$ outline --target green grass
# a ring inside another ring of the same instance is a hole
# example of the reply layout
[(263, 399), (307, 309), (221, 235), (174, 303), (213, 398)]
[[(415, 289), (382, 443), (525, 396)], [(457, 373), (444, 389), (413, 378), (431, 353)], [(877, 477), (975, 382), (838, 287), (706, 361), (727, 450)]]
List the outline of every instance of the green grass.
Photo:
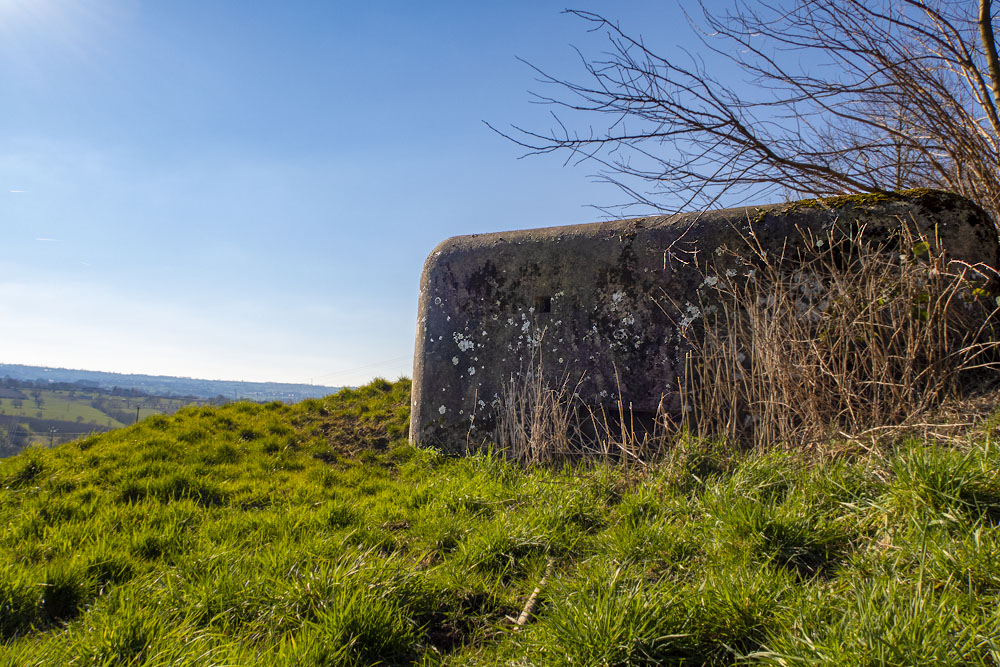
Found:
[[(905, 441), (878, 455), (814, 462), (783, 453), (736, 455), (702, 443), (681, 442), (670, 459), (640, 472), (589, 464), (524, 470), (493, 454), (453, 459), (405, 444), (410, 384), (379, 382), (297, 405), (236, 403), (216, 408), (194, 407), (48, 450), (32, 448), (0, 465), (0, 665), (448, 665), (831, 664), (843, 665), (1000, 664), (1000, 458), (997, 427), (982, 429), (961, 446)], [(516, 617), (551, 560), (553, 568), (532, 622), (515, 632), (510, 617)]]

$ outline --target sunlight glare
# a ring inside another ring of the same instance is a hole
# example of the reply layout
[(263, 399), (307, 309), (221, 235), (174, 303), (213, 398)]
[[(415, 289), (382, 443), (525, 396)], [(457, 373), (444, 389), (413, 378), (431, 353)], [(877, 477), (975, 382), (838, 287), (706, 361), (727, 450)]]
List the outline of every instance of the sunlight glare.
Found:
[(89, 56), (97, 44), (97, 36), (107, 25), (106, 11), (108, 3), (100, 1), (84, 3), (67, 0), (0, 0), (0, 61), (0, 65), (8, 67), (20, 67), (29, 72), (34, 69), (34, 63), (40, 55), (51, 55), (53, 51), (67, 53), (77, 58)]

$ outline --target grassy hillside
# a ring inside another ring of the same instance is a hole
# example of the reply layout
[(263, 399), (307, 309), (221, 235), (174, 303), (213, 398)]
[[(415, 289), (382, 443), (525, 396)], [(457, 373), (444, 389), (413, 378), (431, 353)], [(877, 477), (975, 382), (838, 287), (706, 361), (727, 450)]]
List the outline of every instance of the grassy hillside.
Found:
[[(705, 443), (681, 441), (664, 463), (636, 471), (591, 464), (523, 470), (494, 455), (452, 460), (405, 444), (410, 386), (378, 381), (366, 387), (295, 405), (242, 403), (189, 409), (48, 450), (34, 449), (0, 462), (0, 664), (59, 665), (676, 664), (1000, 664), (1000, 415), (958, 444), (899, 443), (884, 453), (858, 453), (816, 463), (782, 453), (735, 455)], [(548, 569), (533, 619), (517, 631), (513, 622)]]

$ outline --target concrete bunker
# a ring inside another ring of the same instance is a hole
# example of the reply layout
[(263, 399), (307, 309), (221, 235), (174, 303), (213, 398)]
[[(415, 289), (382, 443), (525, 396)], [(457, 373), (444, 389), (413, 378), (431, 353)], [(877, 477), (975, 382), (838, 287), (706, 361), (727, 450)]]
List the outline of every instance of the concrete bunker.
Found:
[(490, 442), (504, 383), (526, 372), (541, 358), (552, 384), (568, 378), (585, 404), (612, 411), (620, 400), (639, 415), (653, 415), (664, 400), (669, 407), (683, 366), (677, 325), (697, 316), (698, 290), (705, 286), (704, 260), (744, 247), (751, 231), (765, 248), (776, 252), (802, 241), (802, 231), (823, 234), (864, 225), (867, 240), (890, 244), (904, 225), (938, 243), (954, 259), (1000, 267), (1000, 255), (994, 224), (981, 208), (958, 195), (930, 190), (913, 190), (879, 195), (857, 195), (791, 203), (568, 226), (454, 237), (443, 242), (428, 257), (421, 280), (414, 367), (410, 439), (413, 443), (459, 453)]

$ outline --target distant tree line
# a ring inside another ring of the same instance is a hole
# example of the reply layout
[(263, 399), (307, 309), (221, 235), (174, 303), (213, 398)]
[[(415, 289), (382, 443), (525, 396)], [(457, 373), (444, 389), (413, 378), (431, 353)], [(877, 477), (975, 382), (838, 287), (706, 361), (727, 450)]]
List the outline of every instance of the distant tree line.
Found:
[[(0, 388), (11, 390), (26, 389), (64, 391), (87, 391), (116, 396), (150, 398), (168, 398), (193, 401), (200, 399), (196, 396), (190, 395), (169, 394), (165, 396), (159, 395), (154, 395), (136, 388), (115, 386), (109, 387), (102, 387), (92, 381), (81, 380), (73, 382), (55, 382), (43, 380), (26, 380), (13, 378), (8, 375), (0, 380)], [(0, 393), (0, 398), (7, 397)]]

